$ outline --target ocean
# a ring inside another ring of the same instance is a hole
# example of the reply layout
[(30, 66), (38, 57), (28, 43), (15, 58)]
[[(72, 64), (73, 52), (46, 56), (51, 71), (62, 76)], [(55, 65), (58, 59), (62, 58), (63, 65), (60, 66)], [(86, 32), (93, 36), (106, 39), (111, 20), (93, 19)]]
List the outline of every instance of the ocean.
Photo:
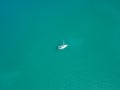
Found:
[[(120, 24), (120, 0), (103, 0), (99, 1), (93, 0), (40, 0), (19, 0), (1, 0), (0, 3), (0, 90), (119, 90), (120, 88)], [(63, 39), (67, 45), (68, 43), (68, 47), (63, 50), (57, 50), (58, 45), (62, 44)]]

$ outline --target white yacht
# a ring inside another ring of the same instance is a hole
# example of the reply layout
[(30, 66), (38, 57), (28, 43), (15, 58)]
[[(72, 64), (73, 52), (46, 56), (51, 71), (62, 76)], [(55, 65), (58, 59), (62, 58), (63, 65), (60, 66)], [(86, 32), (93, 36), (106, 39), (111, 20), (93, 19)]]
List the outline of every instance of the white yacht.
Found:
[(58, 46), (58, 49), (61, 50), (66, 49), (64, 48), (68, 47), (68, 44), (65, 44), (64, 39), (62, 45)]

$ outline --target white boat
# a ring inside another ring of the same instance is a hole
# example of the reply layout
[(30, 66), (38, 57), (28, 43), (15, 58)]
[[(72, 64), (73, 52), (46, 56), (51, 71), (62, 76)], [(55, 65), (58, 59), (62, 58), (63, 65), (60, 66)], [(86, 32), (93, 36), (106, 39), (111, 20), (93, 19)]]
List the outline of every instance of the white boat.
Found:
[(64, 39), (62, 45), (58, 46), (58, 49), (61, 50), (66, 49), (64, 48), (68, 47), (68, 44), (65, 44)]

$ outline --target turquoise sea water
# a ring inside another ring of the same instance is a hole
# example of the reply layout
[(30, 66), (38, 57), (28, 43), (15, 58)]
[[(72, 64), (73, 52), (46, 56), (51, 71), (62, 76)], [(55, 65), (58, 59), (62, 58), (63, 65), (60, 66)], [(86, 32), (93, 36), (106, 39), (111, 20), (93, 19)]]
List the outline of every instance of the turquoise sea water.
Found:
[[(101, 1), (93, 0), (43, 0), (45, 1), (39, 0), (40, 1), (34, 0), (19, 0), (21, 1), (13, 0), (1, 0), (0, 3), (0, 90), (119, 90), (120, 88), (120, 24), (120, 0), (109, 0), (111, 1), (103, 0)], [(62, 41), (64, 40), (68, 43), (69, 47), (61, 51), (57, 50), (56, 48)]]

